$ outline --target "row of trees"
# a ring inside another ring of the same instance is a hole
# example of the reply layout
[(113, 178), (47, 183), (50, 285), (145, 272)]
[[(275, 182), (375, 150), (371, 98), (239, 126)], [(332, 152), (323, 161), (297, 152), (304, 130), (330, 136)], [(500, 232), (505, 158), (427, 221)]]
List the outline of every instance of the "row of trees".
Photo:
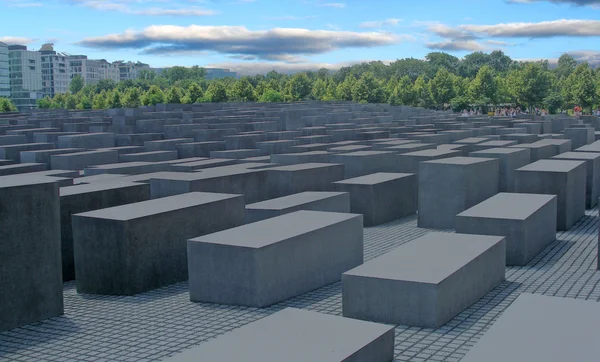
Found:
[(552, 113), (578, 105), (588, 110), (600, 104), (600, 70), (594, 70), (586, 63), (577, 64), (574, 58), (566, 54), (560, 57), (556, 66), (552, 70), (547, 61), (535, 62), (516, 62), (499, 50), (489, 54), (478, 52), (472, 53), (461, 59), (442, 52), (429, 53), (423, 60), (411, 58), (400, 59), (388, 65), (377, 61), (342, 68), (334, 72), (324, 69), (287, 75), (272, 71), (264, 75), (206, 81), (205, 69), (195, 66), (190, 68), (178, 67), (169, 68), (160, 74), (150, 71), (142, 71), (138, 79), (115, 83), (109, 80), (86, 85), (81, 77), (74, 77), (70, 86), (70, 92), (39, 100), (38, 104), (41, 108), (96, 109), (140, 106), (161, 103), (184, 103), (243, 101), (274, 102), (308, 100), (343, 100), (367, 103), (385, 103), (425, 107), (434, 109), (453, 108), (456, 112), (469, 107), (508, 104), (530, 109), (537, 107), (545, 108)]

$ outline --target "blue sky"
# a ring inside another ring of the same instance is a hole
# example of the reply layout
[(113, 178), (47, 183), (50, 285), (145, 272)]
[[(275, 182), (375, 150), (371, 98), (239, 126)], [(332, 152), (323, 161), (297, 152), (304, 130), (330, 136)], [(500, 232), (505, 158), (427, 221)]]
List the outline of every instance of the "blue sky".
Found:
[(499, 49), (515, 59), (555, 59), (566, 52), (581, 60), (600, 63), (600, 0), (365, 0), (24, 0), (0, 0), (0, 42), (25, 44), (36, 50), (45, 42), (54, 42), (56, 50), (110, 60), (140, 60), (154, 67), (199, 65), (231, 68), (241, 73), (263, 73), (269, 70), (290, 71), (326, 67), (333, 69), (357, 62), (375, 60), (389, 61), (409, 57), (422, 58), (429, 52), (441, 50), (460, 57), (475, 50), (490, 51)]

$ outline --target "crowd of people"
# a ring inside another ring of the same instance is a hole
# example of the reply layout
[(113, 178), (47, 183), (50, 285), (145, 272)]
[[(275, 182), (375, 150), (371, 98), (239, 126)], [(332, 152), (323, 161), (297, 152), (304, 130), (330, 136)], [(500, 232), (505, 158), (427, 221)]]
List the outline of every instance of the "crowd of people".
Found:
[[(518, 107), (504, 107), (500, 108), (496, 108), (494, 112), (493, 110), (493, 115), (497, 117), (507, 117), (516, 118), (520, 114), (529, 114)], [(483, 114), (481, 108), (474, 109), (464, 109), (461, 113), (461, 117), (468, 117), (481, 115)], [(532, 114), (540, 116), (545, 116), (549, 114), (548, 110), (541, 108), (535, 108)], [(573, 109), (573, 114), (575, 117), (579, 117), (583, 115), (583, 109), (579, 106), (575, 106)], [(600, 106), (590, 114), (600, 117)]]

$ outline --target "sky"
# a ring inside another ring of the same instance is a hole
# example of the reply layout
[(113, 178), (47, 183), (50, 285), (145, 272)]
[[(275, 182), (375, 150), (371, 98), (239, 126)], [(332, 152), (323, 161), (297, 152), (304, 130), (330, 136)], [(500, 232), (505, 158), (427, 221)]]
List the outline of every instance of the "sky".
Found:
[(23, 44), (36, 51), (46, 42), (54, 43), (57, 51), (73, 54), (84, 54), (93, 59), (142, 61), (152, 67), (193, 66), (228, 68), (242, 74), (263, 74), (271, 70), (284, 72), (324, 68), (333, 69), (366, 61), (379, 60), (387, 62), (410, 57), (422, 59), (429, 52), (444, 51), (460, 58), (471, 52), (501, 50), (516, 60), (556, 59), (566, 52), (581, 61), (600, 64), (600, 0), (267, 0), (0, 0), (0, 41), (9, 44)]

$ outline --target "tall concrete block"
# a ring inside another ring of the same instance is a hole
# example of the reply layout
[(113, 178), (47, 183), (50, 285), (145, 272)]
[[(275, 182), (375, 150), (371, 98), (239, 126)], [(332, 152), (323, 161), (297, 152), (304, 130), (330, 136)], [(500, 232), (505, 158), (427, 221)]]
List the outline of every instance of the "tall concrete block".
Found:
[(75, 273), (73, 245), (72, 215), (84, 212), (112, 207), (150, 200), (150, 184), (119, 181), (118, 179), (111, 179), (106, 181), (60, 188), (60, 212), (61, 234), (62, 272), (64, 282), (75, 279)]
[(172, 357), (167, 362), (193, 362), (236, 361), (246, 360), (266, 362), (271, 361), (303, 362), (308, 361), (331, 362), (390, 362), (394, 355), (394, 328), (389, 326), (292, 308), (286, 308), (267, 317), (251, 323), (206, 343)]
[(332, 154), (330, 157), (330, 162), (340, 164), (344, 164), (345, 168), (344, 178), (349, 178), (361, 176), (379, 172), (394, 172), (396, 169), (396, 155), (394, 152), (382, 151), (357, 151), (353, 152), (340, 154)]
[(557, 205), (556, 196), (550, 195), (504, 193), (500, 193), (457, 215), (456, 224), (456, 232), (464, 234), (495, 235), (506, 237), (506, 263), (510, 266), (524, 266), (556, 239)]
[(528, 149), (512, 148), (509, 147), (505, 148), (494, 148), (473, 152), (469, 154), (470, 157), (493, 158), (497, 158), (499, 161), (499, 192), (510, 192), (514, 191), (514, 186), (515, 170), (530, 163), (530, 157), (531, 153)]
[(357, 214), (363, 214), (364, 226), (372, 226), (381, 224), (407, 216), (415, 213), (417, 209), (417, 176), (414, 174), (392, 173), (376, 173), (373, 174), (340, 181), (333, 183), (334, 189), (341, 192), (346, 192), (350, 193), (351, 212)]
[(188, 193), (188, 194), (108, 208), (72, 215), (75, 264), (77, 290), (81, 293), (118, 295), (132, 295), (187, 279), (187, 264), (186, 245), (187, 239), (244, 224), (244, 196), (237, 195), (200, 193)]
[(251, 204), (246, 205), (246, 223), (251, 223), (301, 210), (322, 211), (344, 213), (350, 213), (350, 195), (346, 192), (318, 192), (304, 192)]
[(572, 140), (572, 144), (573, 150), (589, 144), (593, 143), (595, 140), (594, 132), (595, 132), (594, 128), (588, 127), (578, 127), (576, 128), (572, 127), (570, 128), (566, 128), (564, 134), (566, 139)]
[(202, 302), (259, 307), (264, 307), (293, 297), (340, 280), (341, 273), (363, 263), (363, 246), (362, 215), (313, 211), (298, 211), (216, 233), (195, 238), (188, 241), (188, 252), (190, 299), (196, 302)]
[(438, 328), (482, 297), (505, 279), (505, 238), (501, 236), (472, 235), (449, 233), (431, 233), (404, 244), (343, 274), (342, 279), (342, 303), (343, 315), (347, 317), (385, 323), (431, 328)]
[(475, 344), (460, 362), (497, 362), (512, 361), (516, 362), (535, 361), (556, 362), (567, 361), (574, 358), (578, 361), (596, 361), (598, 357), (597, 341), (594, 337), (600, 320), (600, 305), (594, 301), (579, 300), (570, 298), (547, 296), (536, 294), (522, 293), (516, 299), (501, 315)]
[(331, 183), (344, 179), (344, 165), (340, 164), (326, 163), (306, 163), (302, 164), (273, 167), (267, 170), (268, 174), (267, 183), (269, 198), (280, 197), (306, 191), (327, 191), (332, 189)]
[(418, 177), (419, 182), (418, 199), (418, 226), (424, 228), (453, 229), (455, 224), (455, 215), (498, 193), (499, 167), (499, 160), (491, 158), (459, 157), (421, 162)]
[(567, 230), (577, 222), (585, 214), (586, 192), (586, 162), (580, 161), (550, 159), (552, 160), (541, 160), (523, 167), (516, 170), (515, 185), (515, 192), (520, 193), (526, 193), (549, 194), (557, 196), (557, 230)]
[(61, 269), (59, 196), (58, 185), (51, 177), (12, 176), (0, 178), (0, 256), (0, 332), (63, 314), (63, 291)]
[(597, 203), (600, 196), (600, 153), (586, 152), (566, 152), (553, 157), (553, 159), (586, 161), (586, 208), (593, 208)]
[(119, 159), (118, 152), (113, 150), (100, 150), (96, 151), (92, 151), (63, 154), (51, 155), (50, 160), (51, 169), (74, 170), (83, 170), (87, 167), (96, 165), (100, 165), (118, 163)]
[(68, 135), (58, 137), (58, 148), (82, 148), (91, 149), (106, 148), (115, 147), (115, 134), (111, 133), (90, 133), (86, 134)]

